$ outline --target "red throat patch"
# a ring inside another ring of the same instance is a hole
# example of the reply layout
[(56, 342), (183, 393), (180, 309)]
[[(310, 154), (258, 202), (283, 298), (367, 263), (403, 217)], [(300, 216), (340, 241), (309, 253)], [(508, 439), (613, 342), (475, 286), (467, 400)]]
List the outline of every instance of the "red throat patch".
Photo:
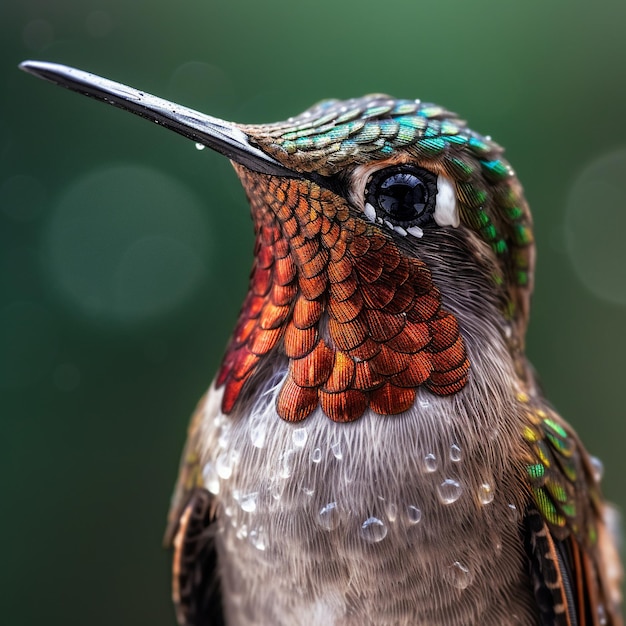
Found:
[(380, 415), (398, 414), (411, 408), (420, 384), (439, 396), (457, 392), (466, 384), (470, 365), (455, 316), (442, 309), (440, 294), (425, 263), (402, 254), (391, 237), (382, 233), (378, 227), (352, 215), (342, 198), (308, 181), (264, 176), (236, 167), (251, 203), (256, 233), (255, 258), (248, 293), (217, 378), (217, 387), (225, 386), (222, 409), (229, 414), (260, 360), (274, 349), (289, 358), (289, 372), (278, 397), (277, 408), (280, 417), (291, 422), (305, 419), (319, 404), (330, 419), (344, 423), (359, 418), (368, 407)]

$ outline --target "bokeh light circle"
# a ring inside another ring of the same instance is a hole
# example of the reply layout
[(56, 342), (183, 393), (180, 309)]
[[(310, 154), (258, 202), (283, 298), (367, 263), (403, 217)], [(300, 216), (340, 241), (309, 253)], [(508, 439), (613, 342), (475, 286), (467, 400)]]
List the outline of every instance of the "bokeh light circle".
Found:
[(116, 165), (101, 168), (74, 181), (60, 198), (44, 233), (44, 262), (52, 283), (68, 303), (82, 313), (98, 321), (130, 324), (165, 316), (183, 305), (204, 281), (209, 270), (210, 230), (207, 214), (200, 200), (179, 182), (168, 176), (143, 166), (131, 165)]
[(626, 149), (621, 149), (602, 156), (590, 163), (577, 178), (570, 192), (567, 207), (565, 229), (568, 254), (578, 277), (590, 292), (600, 299), (626, 306), (626, 248), (624, 241), (626, 230)]

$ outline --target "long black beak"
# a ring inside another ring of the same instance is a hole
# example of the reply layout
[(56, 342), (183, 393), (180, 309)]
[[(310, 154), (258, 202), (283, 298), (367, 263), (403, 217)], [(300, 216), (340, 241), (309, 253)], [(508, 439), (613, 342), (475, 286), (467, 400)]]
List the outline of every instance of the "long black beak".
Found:
[(265, 174), (294, 177), (298, 175), (258, 148), (250, 144), (248, 136), (239, 128), (233, 124), (93, 74), (59, 64), (36, 61), (25, 61), (19, 66), (22, 70), (71, 90), (131, 112), (174, 131), (200, 144), (205, 145), (252, 170)]

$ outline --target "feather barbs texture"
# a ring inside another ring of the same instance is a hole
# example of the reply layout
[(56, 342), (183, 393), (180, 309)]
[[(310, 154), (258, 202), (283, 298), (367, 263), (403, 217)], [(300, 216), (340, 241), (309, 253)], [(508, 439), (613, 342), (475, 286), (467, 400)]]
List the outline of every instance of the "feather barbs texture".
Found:
[[(544, 404), (535, 402), (522, 392), (517, 399), (527, 407), (526, 422), (522, 434), (527, 450), (525, 457), (527, 476), (534, 503), (529, 510), (528, 522), (535, 551), (532, 576), (539, 584), (542, 595), (537, 595), (540, 609), (555, 624), (622, 624), (620, 614), (622, 570), (614, 546), (614, 539), (609, 536), (607, 528), (606, 506), (602, 501), (599, 484), (600, 476), (594, 472), (591, 460), (574, 431), (552, 410)], [(531, 514), (536, 506), (536, 515)]]
[(295, 118), (273, 124), (241, 127), (259, 147), (296, 172), (314, 172), (323, 176), (332, 176), (356, 166), (391, 160), (403, 156), (449, 178), (454, 181), (462, 221), (476, 232), (492, 249), (502, 268), (502, 275), (493, 277), (497, 287), (505, 286), (503, 308), (506, 316), (515, 320), (520, 336), (525, 332), (534, 272), (534, 252), (531, 216), (520, 185), (507, 161), (502, 156), (503, 149), (489, 138), (472, 131), (454, 114), (439, 106), (417, 100), (394, 99), (382, 93), (344, 101), (330, 100), (321, 102)]
[(597, 532), (596, 521), (601, 517), (599, 487), (594, 479), (589, 460), (576, 436), (557, 414), (545, 407), (534, 407), (530, 404), (526, 415), (527, 422), (522, 435), (528, 447), (527, 463), (526, 468), (536, 505), (549, 525), (552, 533), (557, 539), (563, 539), (572, 531), (584, 546), (593, 546), (597, 541)]
[(466, 384), (470, 365), (456, 318), (442, 308), (440, 294), (425, 263), (402, 254), (391, 237), (352, 215), (346, 203), (336, 195), (304, 180), (267, 177), (237, 168), (252, 206), (257, 238), (249, 292), (217, 379), (217, 386), (224, 385), (223, 411), (229, 413), (262, 357), (277, 349), (289, 359), (289, 371), (277, 401), (278, 414), (287, 421), (301, 421), (318, 406), (334, 421), (351, 421), (359, 418), (368, 407), (382, 415), (399, 414), (411, 408), (420, 385), (441, 396), (457, 392)]

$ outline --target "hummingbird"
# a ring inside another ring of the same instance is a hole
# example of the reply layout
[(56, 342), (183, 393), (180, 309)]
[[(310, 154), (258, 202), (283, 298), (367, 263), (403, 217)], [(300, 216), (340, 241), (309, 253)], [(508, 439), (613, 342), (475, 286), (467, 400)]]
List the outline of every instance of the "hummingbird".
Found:
[(457, 115), (437, 105), (378, 94), (343, 101), (326, 100), (283, 122), (256, 126), (227, 122), (80, 70), (46, 62), (26, 61), (20, 66), (29, 73), (149, 119), (231, 159), (249, 201), (255, 235), (254, 260), (247, 294), (217, 375), (192, 418), (171, 508), (165, 542), (173, 549), (173, 598), (180, 626), (236, 625), (593, 626), (621, 624), (621, 568), (613, 534), (613, 509), (601, 498), (599, 462), (588, 454), (576, 433), (546, 400), (524, 352), (535, 259), (531, 215), (517, 176), (492, 138), (473, 132)]

